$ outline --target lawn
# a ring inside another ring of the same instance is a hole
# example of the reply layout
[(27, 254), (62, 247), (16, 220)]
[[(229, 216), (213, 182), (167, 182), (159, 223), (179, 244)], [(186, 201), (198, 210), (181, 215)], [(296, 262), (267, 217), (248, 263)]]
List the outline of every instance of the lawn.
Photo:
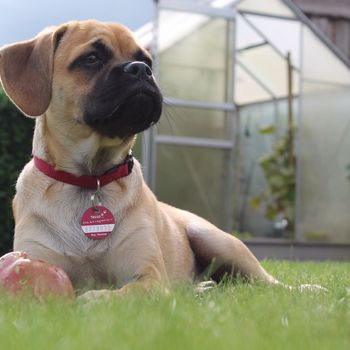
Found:
[(45, 304), (26, 299), (12, 299), (2, 294), (0, 301), (0, 349), (12, 350), (69, 349), (85, 350), (92, 349), (100, 350), (107, 349), (166, 349), (270, 349), (334, 349), (338, 350), (350, 348), (350, 263), (304, 263), (273, 261), (262, 262), (267, 270), (284, 282), (295, 285), (301, 283), (317, 283), (329, 288), (329, 293), (321, 293), (290, 291), (277, 287), (253, 286), (242, 283), (221, 285), (203, 296), (197, 297), (192, 286), (177, 287), (169, 296), (154, 295), (150, 296), (133, 296), (116, 300), (112, 303), (100, 302), (88, 308), (78, 302), (68, 303), (60, 301), (52, 301)]

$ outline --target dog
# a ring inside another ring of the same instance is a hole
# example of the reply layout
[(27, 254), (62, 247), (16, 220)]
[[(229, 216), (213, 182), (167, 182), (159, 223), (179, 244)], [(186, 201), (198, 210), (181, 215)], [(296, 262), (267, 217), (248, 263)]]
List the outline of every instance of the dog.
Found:
[(15, 221), (14, 250), (26, 251), (32, 259), (40, 259), (61, 267), (69, 276), (76, 290), (81, 292), (83, 299), (110, 298), (138, 291), (145, 292), (189, 281), (198, 281), (207, 273), (217, 282), (225, 275), (234, 276), (238, 274), (249, 281), (259, 281), (272, 285), (281, 284), (265, 270), (244, 243), (232, 235), (222, 231), (201, 217), (158, 201), (143, 179), (140, 163), (130, 154), (137, 135), (159, 121), (162, 109), (162, 95), (153, 76), (151, 56), (141, 47), (127, 28), (119, 24), (88, 20), (70, 22), (41, 32), (34, 39), (6, 46), (0, 49), (0, 75), (3, 88), (11, 100), (25, 115), (36, 119), (33, 141), (33, 159), (24, 167), (17, 181), (13, 209)]

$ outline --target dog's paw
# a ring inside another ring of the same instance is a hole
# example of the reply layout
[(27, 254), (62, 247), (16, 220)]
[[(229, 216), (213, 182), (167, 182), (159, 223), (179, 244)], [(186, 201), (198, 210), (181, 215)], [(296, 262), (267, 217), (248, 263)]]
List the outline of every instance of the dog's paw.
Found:
[(100, 290), (94, 290), (88, 291), (81, 295), (77, 298), (78, 302), (80, 302), (86, 304), (92, 304), (102, 300), (107, 301), (109, 301), (115, 298), (116, 292), (112, 290), (109, 290), (104, 289)]
[(196, 286), (195, 291), (196, 295), (201, 295), (211, 290), (218, 285), (217, 284), (215, 281), (208, 280), (210, 281), (205, 281), (199, 282)]

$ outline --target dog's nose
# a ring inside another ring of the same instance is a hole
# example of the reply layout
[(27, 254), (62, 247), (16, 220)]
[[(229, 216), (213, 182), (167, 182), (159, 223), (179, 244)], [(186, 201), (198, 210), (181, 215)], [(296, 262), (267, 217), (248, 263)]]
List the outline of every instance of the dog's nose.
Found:
[(133, 61), (135, 62), (131, 62), (125, 65), (124, 70), (124, 72), (129, 73), (133, 75), (138, 78), (148, 78), (152, 77), (152, 71), (151, 69), (146, 63), (138, 61)]

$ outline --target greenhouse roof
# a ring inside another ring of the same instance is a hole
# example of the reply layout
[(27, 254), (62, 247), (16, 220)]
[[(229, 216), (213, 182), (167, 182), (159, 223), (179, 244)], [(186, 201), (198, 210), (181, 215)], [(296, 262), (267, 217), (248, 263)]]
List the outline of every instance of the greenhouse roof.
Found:
[[(162, 16), (166, 16), (162, 30), (162, 35), (157, 45), (160, 53), (200, 28), (213, 17), (236, 18), (235, 63), (235, 104), (240, 105), (285, 97), (287, 93), (287, 56), (289, 52), (293, 71), (293, 94), (297, 96), (300, 92), (300, 75), (304, 81), (310, 82), (307, 89), (318, 91), (324, 88), (330, 89), (345, 85), (350, 87), (350, 66), (348, 60), (314, 26), (291, 0), (246, 0), (176, 1), (170, 1), (162, 0), (158, 6), (162, 9)], [(137, 37), (142, 45), (148, 47), (152, 45), (154, 34), (153, 23), (148, 23), (136, 32)]]

